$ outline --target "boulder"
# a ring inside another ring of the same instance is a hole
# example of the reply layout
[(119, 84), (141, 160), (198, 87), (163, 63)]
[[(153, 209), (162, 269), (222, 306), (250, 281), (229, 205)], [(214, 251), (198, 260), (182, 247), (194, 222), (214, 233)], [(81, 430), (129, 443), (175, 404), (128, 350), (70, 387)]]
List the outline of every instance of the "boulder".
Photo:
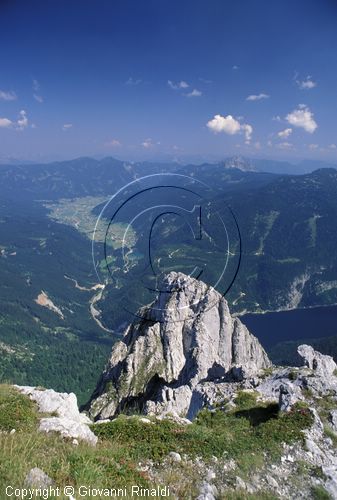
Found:
[(96, 445), (97, 441), (97, 437), (90, 429), (87, 424), (84, 424), (79, 421), (70, 418), (64, 417), (53, 417), (49, 418), (41, 418), (40, 423), (39, 430), (47, 433), (52, 432), (56, 432), (60, 434), (65, 438), (76, 439), (82, 440), (87, 442), (92, 445)]
[(293, 384), (289, 383), (285, 384), (281, 384), (279, 390), (279, 407), (280, 411), (287, 412), (289, 412), (294, 404), (299, 400), (298, 393), (297, 394), (298, 389)]
[(37, 467), (33, 467), (27, 474), (24, 482), (26, 486), (31, 488), (38, 489), (44, 489), (49, 487), (53, 485), (54, 483), (53, 481), (44, 471)]
[(89, 406), (90, 416), (96, 419), (110, 418), (123, 411), (130, 409), (139, 409), (148, 413), (173, 412), (185, 416), (194, 412), (203, 403), (198, 387), (206, 381), (218, 381), (229, 375), (234, 368), (240, 375), (240, 380), (254, 375), (271, 364), (266, 353), (258, 341), (238, 319), (231, 316), (227, 302), (216, 290), (202, 282), (181, 273), (171, 272), (164, 278), (158, 298), (149, 306), (140, 311), (141, 320), (137, 320), (126, 329), (123, 339), (114, 345), (108, 364), (92, 397)]

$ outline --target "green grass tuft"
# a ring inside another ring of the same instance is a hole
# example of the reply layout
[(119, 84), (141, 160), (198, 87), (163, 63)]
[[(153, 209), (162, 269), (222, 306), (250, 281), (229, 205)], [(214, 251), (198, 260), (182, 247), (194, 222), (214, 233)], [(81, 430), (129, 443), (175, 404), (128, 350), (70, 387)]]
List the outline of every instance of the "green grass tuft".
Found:
[(257, 393), (255, 392), (251, 392), (240, 390), (242, 391), (238, 391), (237, 395), (234, 401), (236, 405), (237, 408), (242, 410), (250, 408), (256, 404), (257, 397)]
[(315, 485), (317, 486), (313, 486), (311, 492), (312, 492), (313, 500), (331, 500), (332, 497), (330, 495), (323, 486), (319, 485)]
[(13, 429), (27, 431), (31, 430), (37, 424), (37, 413), (35, 405), (29, 398), (20, 393), (13, 387), (4, 384), (0, 386), (0, 431), (10, 432)]

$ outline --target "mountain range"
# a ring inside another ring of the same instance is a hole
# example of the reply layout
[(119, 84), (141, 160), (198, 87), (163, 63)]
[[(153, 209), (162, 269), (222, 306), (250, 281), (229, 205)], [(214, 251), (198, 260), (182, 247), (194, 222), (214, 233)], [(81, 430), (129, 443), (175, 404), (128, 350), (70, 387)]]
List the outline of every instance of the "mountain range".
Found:
[[(226, 297), (234, 313), (239, 314), (337, 303), (337, 269), (335, 251), (337, 240), (335, 225), (337, 210), (337, 170), (330, 168), (318, 168), (322, 164), (305, 164), (310, 173), (295, 175), (272, 173), (277, 169), (272, 162), (257, 163), (236, 158), (218, 164), (184, 165), (173, 163), (128, 162), (107, 158), (100, 160), (81, 158), (76, 160), (40, 165), (0, 165), (0, 266), (1, 294), (0, 323), (1, 379), (24, 384), (51, 385), (58, 390), (74, 390), (82, 403), (94, 389), (108, 352), (130, 317), (125, 310), (131, 304), (150, 302), (140, 289), (128, 286), (128, 274), (123, 272), (123, 255), (120, 245), (107, 248), (112, 257), (113, 280), (109, 279), (104, 257), (96, 263), (103, 280), (98, 279), (92, 261), (92, 235), (98, 215), (109, 197), (126, 184), (142, 176), (163, 173), (184, 175), (208, 184), (209, 191), (205, 192), (205, 206), (226, 207), (225, 219), (230, 231), (229, 257), (224, 286), (218, 290), (222, 293), (233, 278), (241, 257), (238, 273)], [(168, 216), (154, 230), (153, 263), (187, 272), (194, 265), (202, 266), (205, 255), (212, 255), (203, 271), (207, 282), (213, 283), (223, 265), (224, 254), (219, 225), (210, 217), (207, 229), (214, 239), (204, 236), (198, 248), (179, 218)], [(141, 269), (146, 255), (146, 231), (149, 223), (147, 218), (134, 224), (134, 238), (130, 239), (129, 258), (136, 276)], [(102, 256), (105, 230), (109, 222), (109, 210), (102, 219), (102, 226), (95, 244)], [(126, 211), (114, 230), (122, 236), (129, 215)], [(237, 233), (228, 206), (235, 216), (241, 235), (241, 252)]]

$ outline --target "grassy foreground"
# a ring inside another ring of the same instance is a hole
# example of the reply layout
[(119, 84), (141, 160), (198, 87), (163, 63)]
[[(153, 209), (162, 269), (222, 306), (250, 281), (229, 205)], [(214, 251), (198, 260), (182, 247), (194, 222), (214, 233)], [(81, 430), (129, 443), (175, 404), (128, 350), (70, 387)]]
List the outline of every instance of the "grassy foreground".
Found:
[[(146, 488), (155, 487), (159, 484), (170, 486), (171, 493), (183, 499), (196, 498), (200, 484), (204, 478), (200, 474), (200, 468), (195, 467), (195, 461), (201, 461), (205, 467), (213, 461), (224, 463), (234, 459), (237, 465), (234, 475), (245, 477), (268, 461), (280, 458), (283, 443), (292, 443), (303, 439), (302, 430), (312, 424), (312, 415), (306, 407), (296, 407), (290, 414), (279, 415), (275, 405), (257, 404), (253, 393), (240, 393), (237, 399), (237, 409), (226, 412), (220, 409), (214, 412), (203, 410), (191, 425), (182, 426), (169, 420), (159, 421), (151, 418), (151, 423), (142, 422), (139, 416), (130, 417), (122, 416), (111, 422), (92, 426), (100, 440), (95, 448), (82, 443), (77, 446), (57, 435), (48, 435), (38, 432), (38, 415), (34, 404), (10, 386), (0, 385), (0, 476), (0, 499), (6, 498), (5, 486), (23, 487), (25, 476), (32, 467), (39, 467), (52, 478), (57, 486), (73, 485), (76, 489), (81, 485), (99, 488), (130, 488), (133, 484)], [(257, 497), (243, 493), (228, 492), (223, 498), (261, 498), (269, 499), (275, 497), (266, 493)], [(184, 459), (180, 462), (171, 462), (167, 455), (172, 451), (180, 453)], [(107, 498), (103, 496), (90, 496), (84, 498)], [(16, 429), (16, 433), (8, 434), (12, 429)], [(48, 498), (68, 498), (48, 496)]]

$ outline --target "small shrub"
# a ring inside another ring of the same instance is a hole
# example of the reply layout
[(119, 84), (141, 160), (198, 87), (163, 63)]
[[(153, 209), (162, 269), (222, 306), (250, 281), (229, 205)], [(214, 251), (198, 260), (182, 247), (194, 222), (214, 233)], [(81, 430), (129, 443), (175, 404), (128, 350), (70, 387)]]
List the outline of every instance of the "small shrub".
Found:
[(330, 438), (335, 446), (337, 446), (337, 435), (328, 425), (324, 425), (324, 432), (326, 436)]
[(272, 375), (273, 373), (273, 368), (271, 367), (267, 367), (269, 368), (264, 368), (262, 372), (262, 378), (267, 378), (267, 377)]
[(240, 391), (239, 391), (234, 401), (236, 405), (237, 408), (241, 410), (248, 409), (256, 405), (257, 397), (257, 396), (256, 392)]
[(291, 370), (288, 375), (289, 380), (294, 381), (298, 378), (298, 374), (295, 370)]
[(309, 399), (313, 397), (313, 393), (311, 389), (309, 388), (306, 388), (302, 389), (302, 392), (305, 397), (305, 398)]

